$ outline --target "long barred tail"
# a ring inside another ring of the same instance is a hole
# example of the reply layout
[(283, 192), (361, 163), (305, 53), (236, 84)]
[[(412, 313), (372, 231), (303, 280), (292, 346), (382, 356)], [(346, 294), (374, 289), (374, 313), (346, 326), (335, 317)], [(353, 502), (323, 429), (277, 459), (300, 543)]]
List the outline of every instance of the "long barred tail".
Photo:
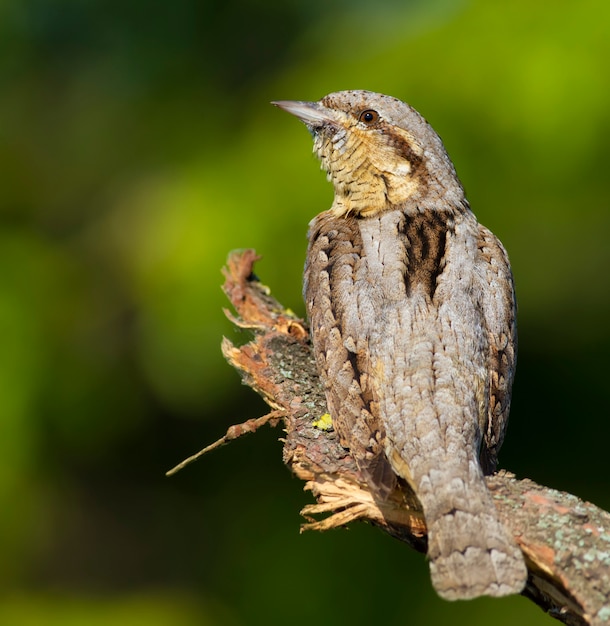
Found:
[[(453, 508), (444, 512), (438, 509), (438, 499), (426, 516), (428, 527), (428, 553), (433, 586), (441, 597), (448, 600), (469, 599), (484, 595), (501, 596), (521, 593), (528, 576), (522, 553), (497, 516), (493, 500), (482, 480), (480, 485), (468, 485), (467, 498), (473, 506), (459, 504), (464, 510)], [(423, 501), (425, 513), (427, 505)]]

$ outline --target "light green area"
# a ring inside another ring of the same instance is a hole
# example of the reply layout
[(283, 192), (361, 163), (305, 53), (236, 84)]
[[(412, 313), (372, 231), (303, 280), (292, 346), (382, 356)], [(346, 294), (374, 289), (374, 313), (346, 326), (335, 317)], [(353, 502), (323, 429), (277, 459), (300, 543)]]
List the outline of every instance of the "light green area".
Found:
[(132, 626), (189, 626), (196, 624), (203, 626), (222, 624), (229, 626), (235, 626), (240, 623), (233, 618), (228, 611), (209, 607), (192, 597), (176, 594), (151, 592), (147, 594), (137, 594), (119, 597), (89, 597), (85, 595), (70, 597), (58, 594), (48, 594), (0, 596), (0, 623), (24, 626), (81, 626), (85, 618), (90, 626), (106, 626), (110, 624), (128, 624)]

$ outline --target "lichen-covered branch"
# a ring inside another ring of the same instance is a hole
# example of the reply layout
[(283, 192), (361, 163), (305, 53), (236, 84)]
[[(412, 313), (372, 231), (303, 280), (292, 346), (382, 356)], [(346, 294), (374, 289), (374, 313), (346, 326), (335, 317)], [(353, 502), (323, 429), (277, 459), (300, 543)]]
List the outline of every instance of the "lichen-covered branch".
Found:
[[(225, 436), (209, 449), (254, 430), (267, 421), (282, 419), (286, 433), (283, 456), (286, 464), (314, 495), (317, 503), (306, 506), (302, 512), (307, 521), (302, 530), (327, 530), (359, 519), (368, 521), (422, 552), (426, 551), (426, 528), (418, 498), (405, 486), (382, 503), (374, 499), (348, 451), (341, 446), (334, 432), (313, 425), (328, 411), (312, 353), (306, 324), (272, 298), (269, 290), (253, 274), (253, 265), (259, 258), (252, 249), (230, 254), (224, 273), (226, 280), (223, 288), (238, 316), (227, 313), (236, 326), (253, 330), (254, 339), (239, 348), (225, 338), (221, 346), (226, 359), (240, 372), (245, 383), (262, 396), (272, 409), (270, 415), (231, 427)], [(502, 521), (512, 532), (526, 558), (529, 574), (527, 586), (523, 593), (554, 617), (568, 625), (610, 625), (610, 514), (572, 495), (541, 486), (529, 480), (519, 480), (509, 472), (502, 472), (486, 478)]]

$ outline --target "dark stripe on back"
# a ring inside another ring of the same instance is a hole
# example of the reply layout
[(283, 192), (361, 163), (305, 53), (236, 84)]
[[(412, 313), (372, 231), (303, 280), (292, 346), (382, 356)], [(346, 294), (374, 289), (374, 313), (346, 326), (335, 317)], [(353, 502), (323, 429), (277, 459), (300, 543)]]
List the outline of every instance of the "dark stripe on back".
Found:
[(445, 213), (429, 210), (412, 216), (406, 215), (399, 225), (399, 235), (402, 239), (407, 255), (407, 260), (404, 277), (407, 295), (411, 294), (415, 288), (421, 288), (432, 299), (436, 291), (437, 281), (445, 266), (445, 254), (448, 232), (453, 232), (454, 226), (452, 218)]

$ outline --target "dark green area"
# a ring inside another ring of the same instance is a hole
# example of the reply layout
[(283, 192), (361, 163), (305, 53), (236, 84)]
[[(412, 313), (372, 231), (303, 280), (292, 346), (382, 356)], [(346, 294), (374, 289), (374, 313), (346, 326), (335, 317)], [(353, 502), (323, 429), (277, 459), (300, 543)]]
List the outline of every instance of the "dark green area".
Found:
[(513, 261), (520, 307), (520, 356), (511, 423), (501, 459), (502, 467), (610, 508), (607, 401), (610, 340), (610, 187), (608, 183), (610, 6), (600, 0), (555, 3), (552, 8), (521, 0), (510, 3), (433, 1), (325, 2), (222, 0), (128, 1), (6, 0), (0, 7), (0, 400), (0, 622), (8, 624), (173, 624), (479, 624), (552, 623), (535, 606), (520, 598), (445, 604), (431, 592), (425, 559), (370, 527), (299, 536), (299, 509), (311, 499), (281, 464), (280, 430), (266, 430), (212, 454), (170, 480), (163, 471), (224, 433), (227, 425), (262, 414), (266, 407), (222, 360), (219, 347), (222, 334), (242, 340), (223, 317), (220, 269), (232, 248), (255, 247), (264, 257), (257, 272), (285, 305), (303, 313), (300, 291), (308, 221), (331, 203), (332, 192), (313, 158), (306, 129), (267, 103), (274, 99), (314, 99), (343, 88), (366, 88), (401, 97), (419, 109), (443, 137), (479, 218), (503, 240)]

